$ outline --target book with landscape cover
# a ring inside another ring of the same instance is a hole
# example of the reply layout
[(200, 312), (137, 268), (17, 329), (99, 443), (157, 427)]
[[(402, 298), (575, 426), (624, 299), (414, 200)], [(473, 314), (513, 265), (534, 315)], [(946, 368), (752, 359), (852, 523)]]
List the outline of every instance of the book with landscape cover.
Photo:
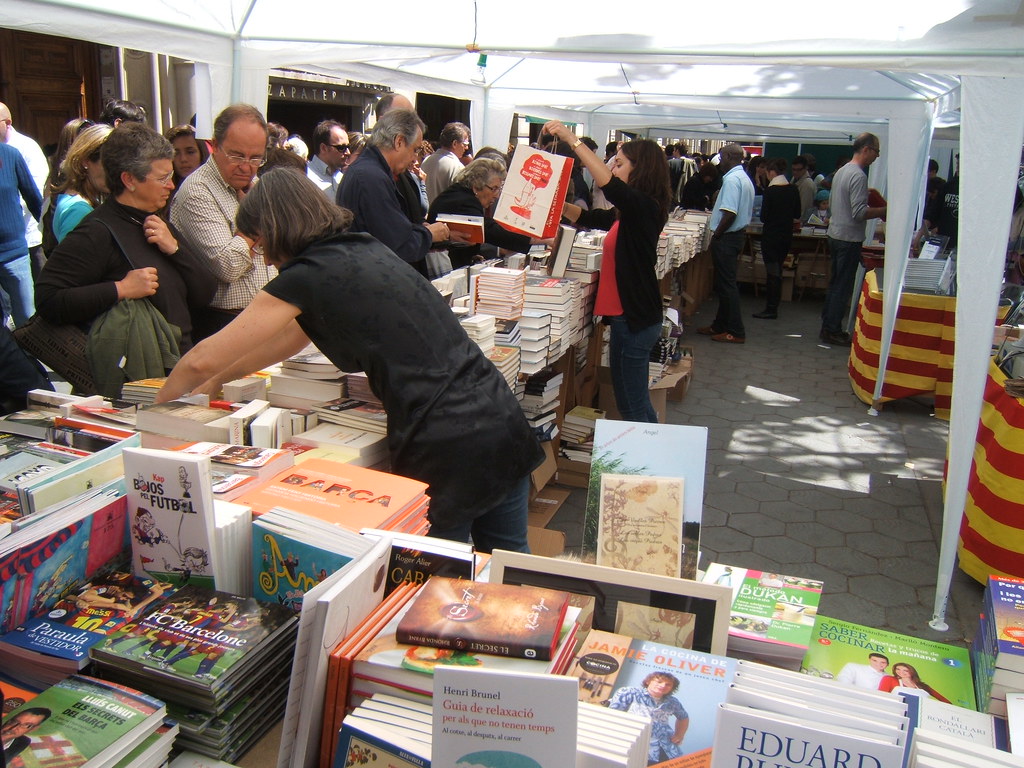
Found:
[(293, 612), (285, 607), (189, 584), (170, 597), (156, 601), (141, 617), (117, 630), (91, 649), (92, 658), (103, 668), (115, 668), (138, 678), (164, 681), (172, 688), (217, 696), (232, 677), (251, 667), (252, 658), (282, 635), (294, 631), (297, 621)]
[[(823, 583), (817, 580), (749, 569), (713, 562), (708, 567), (702, 580), (706, 583), (718, 584), (730, 587), (734, 592), (730, 619), (729, 646), (730, 653), (739, 657), (759, 659), (797, 669), (810, 642), (817, 614)], [(783, 661), (792, 660), (793, 664)]]
[(379, 528), (402, 518), (406, 512), (421, 501), (427, 488), (426, 484), (412, 479), (342, 463), (321, 459), (310, 459), (291, 469), (278, 474), (266, 484), (239, 497), (239, 502), (249, 505), (255, 514), (261, 514), (276, 506), (294, 509), (315, 518), (356, 531), (364, 527)]
[(737, 662), (729, 658), (601, 631), (592, 630), (583, 641), (571, 674), (578, 677), (579, 696), (581, 700), (640, 715), (650, 719), (653, 727), (647, 765), (685, 758), (687, 766), (707, 765), (714, 736), (718, 703), (725, 701), (727, 690), (735, 675)]
[(595, 422), (594, 444), (583, 529), (583, 559), (595, 563), (600, 545), (601, 476), (608, 474), (621, 476), (632, 475), (662, 478), (678, 478), (683, 480), (682, 497), (682, 539), (680, 543), (681, 571), (675, 575), (690, 579), (697, 578), (697, 560), (704, 489), (704, 482), (708, 432), (706, 428), (683, 425), (640, 423), (601, 419)]
[[(801, 666), (801, 671), (807, 674), (875, 690), (890, 691), (894, 694), (909, 689), (899, 684), (897, 666), (910, 667), (920, 684), (928, 686), (917, 691), (969, 709), (976, 707), (968, 649), (868, 627), (818, 615), (810, 644)], [(873, 669), (871, 654), (881, 655), (886, 662), (884, 669)]]
[(416, 598), (397, 627), (396, 638), (399, 643), (505, 656), (518, 656), (531, 659), (550, 660), (559, 641), (559, 634), (569, 603), (569, 593), (541, 588), (468, 581), (441, 577), (431, 577)]
[[(25, 768), (76, 768), (90, 762), (97, 765), (111, 764), (128, 753), (161, 725), (166, 709), (163, 702), (141, 692), (88, 677), (75, 675), (42, 692), (31, 701), (6, 715), (4, 725), (18, 719), (21, 712), (38, 724), (27, 733), (15, 736), (5, 750), (8, 765), (13, 767), (15, 759)], [(43, 718), (40, 709), (50, 713)]]
[(214, 587), (213, 545), (215, 523), (210, 464), (208, 457), (177, 452), (138, 448), (130, 448), (123, 451), (133, 554), (133, 570), (138, 576), (147, 576), (177, 584), (193, 583), (208, 587)]

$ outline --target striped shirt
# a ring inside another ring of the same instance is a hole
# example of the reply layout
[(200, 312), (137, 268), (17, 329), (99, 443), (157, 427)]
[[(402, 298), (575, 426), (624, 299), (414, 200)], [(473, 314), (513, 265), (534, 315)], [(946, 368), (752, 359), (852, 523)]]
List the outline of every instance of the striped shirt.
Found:
[(193, 253), (207, 257), (219, 284), (210, 306), (221, 309), (232, 310), (243, 310), (268, 281), (277, 275), (277, 268), (263, 264), (261, 259), (254, 259), (245, 240), (236, 235), (235, 219), (239, 205), (238, 192), (224, 181), (212, 157), (184, 181), (174, 198), (171, 209), (171, 220)]

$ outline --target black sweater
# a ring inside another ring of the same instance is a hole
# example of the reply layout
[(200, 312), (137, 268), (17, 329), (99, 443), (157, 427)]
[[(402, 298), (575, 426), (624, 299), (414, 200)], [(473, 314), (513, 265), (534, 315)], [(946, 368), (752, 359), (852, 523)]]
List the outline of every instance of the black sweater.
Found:
[(615, 273), (619, 296), (630, 331), (635, 332), (662, 321), (662, 299), (655, 269), (658, 240), (666, 221), (657, 202), (614, 176), (602, 189), (606, 198), (618, 209), (582, 211), (576, 225), (589, 228), (610, 229), (618, 212), (619, 226), (615, 254)]

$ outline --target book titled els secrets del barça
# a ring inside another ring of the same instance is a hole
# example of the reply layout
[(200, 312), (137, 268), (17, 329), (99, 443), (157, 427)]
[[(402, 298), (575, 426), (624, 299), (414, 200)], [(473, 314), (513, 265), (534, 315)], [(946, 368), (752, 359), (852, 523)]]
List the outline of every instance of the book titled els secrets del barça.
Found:
[(395, 637), (399, 643), (452, 649), (460, 651), (543, 660), (551, 660), (559, 638), (559, 633), (569, 602), (569, 593), (541, 588), (465, 581), (434, 576), (429, 579), (398, 625)]

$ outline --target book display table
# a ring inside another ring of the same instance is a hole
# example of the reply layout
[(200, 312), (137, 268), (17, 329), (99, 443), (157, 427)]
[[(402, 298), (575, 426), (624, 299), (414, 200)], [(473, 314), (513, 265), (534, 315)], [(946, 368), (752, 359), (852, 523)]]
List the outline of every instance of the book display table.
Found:
[[(880, 402), (921, 395), (935, 395), (934, 411), (937, 417), (948, 420), (951, 399), (956, 299), (951, 297), (904, 293), (900, 299)], [(853, 392), (866, 404), (872, 404), (878, 369), (881, 344), (883, 294), (877, 283), (877, 274), (873, 270), (865, 275), (858, 306), (849, 361), (849, 375)]]
[(990, 362), (968, 486), (967, 499), (960, 532), (959, 553), (960, 569), (984, 585), (992, 573), (1024, 578), (1024, 401), (1007, 394), (1004, 387), (1006, 376), (994, 362)]

